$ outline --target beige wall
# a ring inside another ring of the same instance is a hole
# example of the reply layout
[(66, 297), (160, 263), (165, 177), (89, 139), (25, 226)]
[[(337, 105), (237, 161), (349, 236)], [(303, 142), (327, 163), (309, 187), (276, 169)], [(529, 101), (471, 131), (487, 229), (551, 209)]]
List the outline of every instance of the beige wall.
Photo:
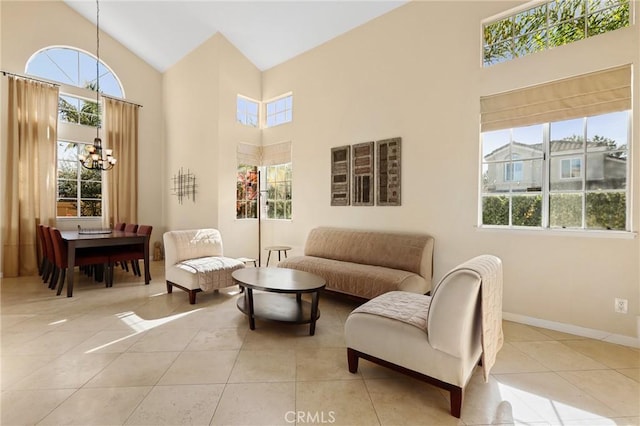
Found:
[(175, 196), (170, 196), (166, 203), (168, 229), (184, 229), (194, 227), (218, 227), (223, 234), (225, 255), (233, 256), (254, 255), (250, 252), (257, 243), (253, 230), (257, 233), (256, 221), (235, 221), (236, 149), (238, 142), (260, 145), (260, 130), (236, 124), (236, 97), (239, 93), (259, 100), (261, 91), (261, 75), (258, 69), (221, 35), (216, 34), (190, 53), (178, 63), (165, 72), (163, 82), (165, 102), (164, 109), (167, 144), (167, 171), (171, 177), (182, 167), (194, 173), (197, 185), (196, 202), (187, 199), (180, 205)]
[[(294, 95), (294, 123), (263, 131), (263, 144), (289, 139), (293, 142), (294, 196), (293, 219), (290, 223), (267, 224), (267, 242), (290, 243), (300, 251), (309, 229), (319, 225), (352, 226), (362, 228), (409, 230), (429, 232), (435, 236), (435, 272), (436, 280), (457, 263), (480, 253), (498, 254), (504, 261), (504, 311), (514, 314), (635, 337), (639, 295), (638, 263), (640, 258), (639, 240), (576, 236), (538, 232), (478, 230), (479, 132), (479, 96), (631, 62), (638, 68), (638, 25), (484, 70), (480, 66), (480, 21), (510, 7), (504, 2), (413, 2), (264, 73), (263, 99), (291, 90)], [(402, 207), (331, 207), (329, 201), (330, 175), (329, 155), (331, 147), (385, 138), (402, 136)], [(614, 314), (614, 297), (629, 299), (629, 315)], [(638, 197), (634, 197), (633, 230), (638, 230)], [(640, 181), (636, 167), (631, 182), (636, 194)], [(640, 150), (633, 149), (633, 165), (639, 162)], [(634, 97), (639, 98), (637, 72)], [(637, 124), (640, 110), (636, 107), (634, 120)], [(636, 125), (633, 136), (638, 141), (639, 132)]]
[[(138, 223), (152, 224), (153, 228), (152, 241), (160, 240), (164, 225), (162, 197), (165, 184), (163, 165), (164, 159), (161, 112), (162, 98), (161, 81), (162, 75), (109, 36), (102, 32), (100, 38), (100, 59), (110, 66), (120, 79), (128, 100), (143, 105), (140, 112), (139, 131), (139, 153), (140, 163), (139, 182)], [(94, 54), (96, 49), (95, 26), (66, 5), (61, 1), (1, 1), (1, 55), (2, 70), (24, 74), (26, 63), (33, 53), (48, 46), (71, 46)], [(62, 228), (72, 226), (68, 223), (59, 223)]]
[[(435, 280), (456, 264), (479, 253), (494, 253), (504, 260), (504, 310), (516, 316), (563, 323), (635, 338), (640, 293), (640, 244), (638, 239), (584, 236), (557, 233), (478, 230), (477, 226), (479, 178), (479, 96), (630, 62), (640, 66), (640, 33), (638, 25), (487, 69), (480, 68), (480, 21), (521, 2), (412, 2), (262, 74), (221, 35), (214, 35), (161, 76), (106, 35), (102, 41), (101, 56), (121, 77), (129, 98), (144, 105), (141, 117), (141, 185), (140, 218), (166, 229), (213, 226), (221, 229), (228, 256), (257, 256), (257, 226), (255, 220), (235, 221), (235, 151), (237, 143), (269, 144), (292, 141), (294, 184), (292, 221), (263, 221), (263, 244), (291, 244), (299, 255), (309, 230), (318, 225), (348, 226), (371, 229), (421, 231), (435, 236)], [(330, 207), (330, 147), (393, 137), (403, 137), (402, 207)], [(67, 44), (94, 51), (93, 26), (60, 2), (2, 2), (2, 68), (22, 73), (26, 58), (39, 48), (54, 44)], [(292, 90), (294, 98), (294, 122), (261, 131), (235, 123), (235, 97), (238, 93), (257, 99), (267, 99)], [(198, 185), (195, 204), (186, 199), (181, 206), (170, 192), (170, 179), (181, 167), (195, 174)], [(633, 190), (633, 230), (639, 230), (638, 203), (639, 168), (635, 166), (630, 184)], [(629, 315), (613, 313), (613, 297), (629, 299)], [(637, 71), (634, 77), (634, 99), (639, 99), (640, 82)], [(639, 164), (640, 150), (632, 148), (632, 165)], [(640, 109), (636, 106), (633, 123), (640, 123)], [(634, 125), (633, 140), (639, 141), (640, 131)]]

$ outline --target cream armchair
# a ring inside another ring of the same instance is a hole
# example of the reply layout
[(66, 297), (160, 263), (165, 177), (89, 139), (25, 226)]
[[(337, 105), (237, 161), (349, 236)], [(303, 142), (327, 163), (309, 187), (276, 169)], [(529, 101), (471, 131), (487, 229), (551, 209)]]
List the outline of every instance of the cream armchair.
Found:
[(165, 275), (168, 294), (172, 293), (173, 285), (189, 293), (189, 304), (196, 304), (196, 292), (214, 290), (235, 285), (231, 275), (234, 270), (244, 268), (245, 264), (239, 260), (223, 256), (222, 236), (217, 229), (196, 229), (192, 230), (168, 231), (163, 236), (165, 255)]
[(482, 361), (486, 381), (496, 355), (502, 344), (502, 267), (500, 259), (494, 256), (484, 255), (470, 260), (453, 269), (439, 282), (431, 296), (399, 291), (382, 294), (357, 308), (348, 317), (345, 324), (345, 332), (349, 370), (352, 374), (357, 372), (359, 357), (368, 360), (438, 386), (450, 392), (451, 414), (459, 418), (461, 414), (464, 390), (476, 366)]

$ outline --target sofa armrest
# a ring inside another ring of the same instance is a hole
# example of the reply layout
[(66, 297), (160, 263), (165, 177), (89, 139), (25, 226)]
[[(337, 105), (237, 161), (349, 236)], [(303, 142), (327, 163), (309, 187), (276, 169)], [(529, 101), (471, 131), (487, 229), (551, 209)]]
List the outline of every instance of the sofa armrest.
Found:
[(442, 280), (433, 292), (432, 299), (428, 314), (427, 331), (430, 345), (434, 348), (447, 353), (458, 358), (468, 358), (480, 344), (481, 323), (480, 318), (480, 292), (481, 280), (479, 276), (469, 271), (455, 271)]

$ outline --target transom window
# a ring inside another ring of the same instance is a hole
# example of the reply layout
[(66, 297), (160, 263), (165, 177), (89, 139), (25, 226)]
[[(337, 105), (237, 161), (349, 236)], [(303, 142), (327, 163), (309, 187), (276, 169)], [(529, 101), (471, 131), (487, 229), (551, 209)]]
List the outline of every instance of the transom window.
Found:
[(26, 74), (61, 83), (58, 111), (58, 123), (69, 123), (80, 125), (71, 129), (67, 126), (58, 125), (57, 162), (57, 217), (102, 217), (102, 175), (99, 171), (83, 169), (78, 160), (78, 154), (86, 154), (86, 147), (92, 144), (95, 136), (95, 128), (101, 126), (101, 107), (96, 101), (95, 93), (98, 89), (97, 70), (99, 74), (99, 88), (101, 93), (124, 99), (124, 92), (118, 78), (104, 62), (100, 61), (96, 64), (97, 58), (91, 54), (75, 48), (54, 46), (37, 51), (26, 63)]
[(543, 50), (552, 48), (606, 32), (630, 26), (630, 0), (553, 0), (536, 6), (501, 19), (483, 24), (483, 65), (488, 66)]
[(292, 121), (292, 95), (290, 94), (266, 103), (266, 127), (272, 127)]
[(253, 127), (259, 127), (259, 111), (260, 103), (257, 101), (248, 98), (238, 94), (237, 99), (237, 111), (236, 113), (237, 121), (242, 124)]
[[(627, 230), (628, 194), (627, 182), (630, 111), (622, 111), (588, 117), (486, 132), (482, 133), (482, 189), (481, 194), (482, 224), (510, 227), (573, 228), (584, 229)], [(513, 169), (512, 173), (498, 172)], [(520, 179), (515, 179), (516, 172), (520, 174)]]

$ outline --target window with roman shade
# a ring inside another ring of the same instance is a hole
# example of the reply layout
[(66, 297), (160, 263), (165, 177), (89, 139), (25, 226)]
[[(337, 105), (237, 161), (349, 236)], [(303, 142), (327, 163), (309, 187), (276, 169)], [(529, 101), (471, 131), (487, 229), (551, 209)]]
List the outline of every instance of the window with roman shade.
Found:
[(628, 158), (630, 139), (631, 95), (631, 64), (617, 67), (511, 91), (480, 97), (482, 142), (481, 207), (480, 225), (495, 226), (630, 231), (629, 211)]

